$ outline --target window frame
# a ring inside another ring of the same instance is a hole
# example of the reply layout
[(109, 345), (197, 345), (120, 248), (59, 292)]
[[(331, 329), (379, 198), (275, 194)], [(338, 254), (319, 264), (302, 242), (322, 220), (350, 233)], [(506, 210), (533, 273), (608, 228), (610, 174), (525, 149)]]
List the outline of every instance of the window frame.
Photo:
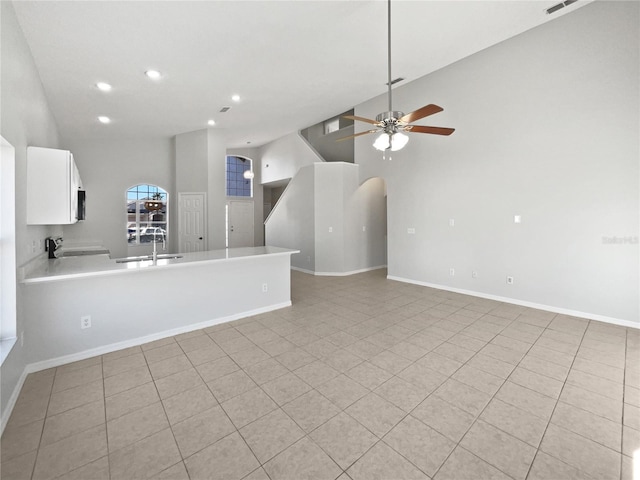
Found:
[[(153, 238), (155, 238), (155, 233), (149, 236), (143, 234), (143, 229), (149, 229), (164, 228), (164, 236), (168, 239), (169, 231), (169, 204), (170, 200), (168, 192), (160, 186), (150, 183), (142, 183), (131, 186), (125, 192), (126, 200), (126, 235), (128, 247), (142, 247), (151, 243)], [(160, 211), (163, 216), (162, 220), (155, 220), (147, 209), (143, 211), (145, 202), (160, 201), (164, 206)], [(135, 205), (134, 212), (130, 208), (132, 204)], [(150, 237), (149, 241), (143, 241), (143, 238)], [(160, 197), (154, 199), (154, 194)], [(134, 217), (130, 217), (133, 213)]]
[[(253, 176), (250, 178), (244, 178), (244, 172), (249, 171), (253, 173), (253, 160), (247, 157), (240, 155), (227, 155), (225, 159), (225, 195), (227, 198), (242, 199), (254, 199), (254, 185)], [(239, 181), (245, 182), (249, 185), (248, 189), (243, 187), (241, 190), (248, 192), (248, 195), (237, 195), (231, 193), (234, 189), (237, 194), (238, 187), (230, 188), (231, 182), (235, 182), (236, 187)], [(233, 158), (241, 160), (241, 162), (236, 163), (234, 169), (230, 170), (229, 160)], [(242, 167), (242, 172), (238, 171), (236, 167)], [(238, 174), (242, 174), (242, 178), (238, 178)]]

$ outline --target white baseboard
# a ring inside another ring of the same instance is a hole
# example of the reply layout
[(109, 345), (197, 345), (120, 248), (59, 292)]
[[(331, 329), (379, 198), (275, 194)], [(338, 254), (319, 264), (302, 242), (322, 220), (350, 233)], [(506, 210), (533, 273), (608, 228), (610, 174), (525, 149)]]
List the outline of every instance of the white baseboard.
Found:
[(131, 347), (137, 346), (157, 340), (177, 335), (252, 316), (288, 307), (292, 305), (291, 301), (280, 303), (224, 317), (214, 319), (136, 338), (103, 346), (26, 365), (1, 417), (0, 434), (1, 435), (9, 419), (26, 378), (28, 374), (109, 353)]
[(562, 314), (577, 317), (594, 320), (626, 327), (640, 329), (640, 323), (586, 312), (577, 311), (569, 309), (541, 304), (505, 297), (498, 296), (484, 293), (425, 282), (389, 275), (388, 274), (387, 279), (448, 291), (501, 302)]
[(347, 276), (367, 272), (385, 268), (388, 266), (386, 265), (382, 265), (380, 266), (370, 267), (362, 269), (344, 272), (320, 272), (309, 270), (304, 269), (292, 266), (290, 269), (317, 276)]

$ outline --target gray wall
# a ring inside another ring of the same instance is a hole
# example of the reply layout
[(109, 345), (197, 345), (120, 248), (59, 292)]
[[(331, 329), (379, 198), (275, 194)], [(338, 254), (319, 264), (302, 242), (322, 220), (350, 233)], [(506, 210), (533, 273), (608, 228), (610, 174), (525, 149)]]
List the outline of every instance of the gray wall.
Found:
[[(29, 49), (25, 41), (10, 2), (2, 1), (0, 5), (0, 15), (1, 55), (2, 63), (0, 85), (0, 101), (1, 105), (0, 134), (15, 148), (16, 234), (16, 262), (18, 266), (43, 253), (42, 241), (48, 236), (62, 233), (61, 227), (33, 226), (26, 226), (26, 148), (31, 145), (55, 148), (68, 147), (61, 143), (57, 130), (56, 122), (48, 107), (43, 88)], [(25, 334), (25, 347), (18, 341), (0, 368), (0, 410), (4, 418), (6, 408), (25, 366), (29, 338)], [(23, 289), (18, 284), (17, 319), (17, 330), (19, 337), (28, 323), (25, 318), (23, 310)], [(36, 252), (32, 252), (32, 243), (36, 241)]]
[(174, 147), (172, 139), (156, 138), (158, 139), (122, 139), (114, 140), (76, 139), (69, 142), (70, 149), (73, 153), (87, 193), (86, 221), (64, 227), (64, 236), (65, 242), (81, 241), (101, 244), (110, 250), (112, 258), (123, 257), (148, 253), (151, 249), (149, 245), (133, 247), (128, 246), (126, 234), (127, 217), (126, 212), (126, 190), (138, 184), (151, 184), (159, 186), (169, 193), (169, 237), (168, 250), (174, 251), (177, 247), (177, 197), (174, 187)]
[(261, 178), (261, 183), (266, 184), (287, 179), (293, 178), (300, 168), (323, 160), (309, 146), (305, 139), (297, 132), (295, 132), (260, 147), (260, 157), (262, 177)]
[[(639, 228), (639, 18), (637, 2), (596, 2), (394, 90), (394, 108), (410, 111), (428, 103), (440, 104), (446, 110), (417, 124), (456, 127), (452, 137), (411, 134), (408, 146), (387, 161), (372, 146), (369, 137), (356, 139), (356, 162), (361, 165), (362, 178), (378, 176), (387, 180), (389, 221), (389, 275), (411, 281), (506, 298), (639, 325), (639, 260), (637, 239)], [(386, 109), (384, 95), (356, 107), (356, 114), (369, 118)], [(636, 237), (636, 243), (605, 244), (602, 237)], [(506, 285), (506, 275), (514, 276), (514, 285)], [(514, 224), (514, 215), (522, 215), (522, 224)], [(449, 276), (449, 268), (455, 268), (455, 277)], [(449, 227), (449, 219), (455, 219), (455, 227)], [(417, 231), (412, 235), (406, 232), (410, 227)]]

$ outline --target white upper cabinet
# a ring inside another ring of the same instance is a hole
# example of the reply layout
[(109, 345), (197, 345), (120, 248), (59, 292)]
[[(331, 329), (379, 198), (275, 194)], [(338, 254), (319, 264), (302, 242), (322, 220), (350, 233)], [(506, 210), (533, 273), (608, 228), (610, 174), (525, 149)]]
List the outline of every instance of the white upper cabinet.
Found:
[(55, 225), (72, 224), (78, 222), (78, 192), (82, 187), (80, 176), (70, 151), (37, 147), (27, 147), (27, 224), (34, 225)]

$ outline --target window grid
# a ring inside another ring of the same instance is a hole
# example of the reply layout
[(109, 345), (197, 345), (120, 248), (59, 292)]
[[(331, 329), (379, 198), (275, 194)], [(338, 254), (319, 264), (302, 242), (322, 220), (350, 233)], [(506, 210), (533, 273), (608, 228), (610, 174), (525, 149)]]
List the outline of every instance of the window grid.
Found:
[[(154, 185), (141, 184), (133, 187), (127, 190), (127, 241), (129, 245), (139, 245), (151, 243), (155, 238), (158, 242), (161, 236), (167, 237), (167, 213), (168, 195), (166, 191), (161, 188)], [(163, 205), (159, 211), (151, 211), (146, 208), (145, 203), (150, 201), (159, 202)]]
[(246, 171), (251, 171), (251, 160), (241, 157), (231, 156), (227, 156), (226, 161), (226, 195), (234, 197), (252, 197), (252, 179), (243, 178)]

